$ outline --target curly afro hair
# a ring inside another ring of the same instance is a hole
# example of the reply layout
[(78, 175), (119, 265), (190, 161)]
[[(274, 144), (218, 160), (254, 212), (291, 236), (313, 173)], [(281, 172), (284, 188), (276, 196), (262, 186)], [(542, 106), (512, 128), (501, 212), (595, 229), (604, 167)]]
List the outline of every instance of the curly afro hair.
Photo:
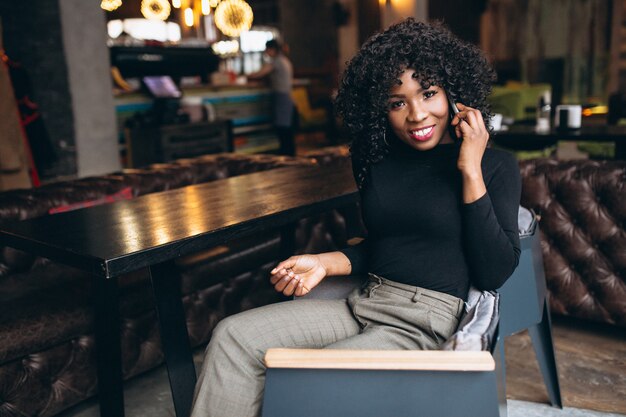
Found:
[(389, 150), (385, 137), (388, 126), (388, 102), (389, 92), (405, 69), (413, 69), (424, 88), (434, 85), (442, 87), (453, 100), (480, 110), (489, 130), (490, 109), (486, 99), (495, 80), (495, 73), (478, 48), (459, 39), (440, 23), (427, 24), (409, 18), (371, 37), (350, 61), (343, 75), (335, 103), (337, 111), (351, 135), (351, 150), (355, 179), (360, 189), (364, 186), (371, 165), (381, 160)]

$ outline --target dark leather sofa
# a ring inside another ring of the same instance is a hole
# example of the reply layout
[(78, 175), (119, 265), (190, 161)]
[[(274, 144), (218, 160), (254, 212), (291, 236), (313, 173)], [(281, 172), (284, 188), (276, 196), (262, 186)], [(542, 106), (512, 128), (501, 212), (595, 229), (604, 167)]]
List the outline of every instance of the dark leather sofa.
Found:
[[(97, 390), (91, 296), (91, 280), (81, 272), (10, 248), (0, 248), (0, 417), (51, 416), (95, 394)], [(71, 208), (78, 203), (98, 201), (125, 193), (134, 197), (202, 182), (286, 166), (317, 163), (311, 158), (297, 158), (263, 155), (216, 154), (89, 178), (52, 184), (35, 189), (0, 192), (0, 221), (12, 221), (46, 215), (54, 208)], [(183, 300), (191, 343), (194, 347), (207, 342), (216, 323), (225, 316), (254, 307), (282, 300), (268, 283), (269, 271), (280, 258), (280, 235), (278, 231), (264, 233), (182, 259), (178, 263), (182, 278)], [(123, 374), (126, 379), (155, 367), (163, 361), (158, 329), (149, 280), (143, 270), (120, 279), (121, 338), (123, 361)], [(346, 223), (338, 212), (332, 212), (302, 220), (297, 227), (296, 247), (299, 252), (326, 251), (345, 245), (347, 237)]]
[(537, 159), (519, 162), (523, 181), (522, 194), (522, 205), (535, 211), (540, 217), (541, 241), (550, 306), (553, 313), (622, 326), (626, 326), (626, 160), (597, 161), (589, 160), (561, 161), (552, 159)]

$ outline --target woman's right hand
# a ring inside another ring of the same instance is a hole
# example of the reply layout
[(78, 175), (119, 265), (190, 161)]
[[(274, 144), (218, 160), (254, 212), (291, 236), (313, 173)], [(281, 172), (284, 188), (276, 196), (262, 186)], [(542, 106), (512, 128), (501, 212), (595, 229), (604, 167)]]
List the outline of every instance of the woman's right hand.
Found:
[(306, 294), (316, 286), (327, 276), (327, 270), (322, 261), (320, 255), (300, 255), (293, 256), (279, 263), (271, 272), (270, 282), (273, 284), (276, 291), (281, 292), (287, 296), (302, 296)]

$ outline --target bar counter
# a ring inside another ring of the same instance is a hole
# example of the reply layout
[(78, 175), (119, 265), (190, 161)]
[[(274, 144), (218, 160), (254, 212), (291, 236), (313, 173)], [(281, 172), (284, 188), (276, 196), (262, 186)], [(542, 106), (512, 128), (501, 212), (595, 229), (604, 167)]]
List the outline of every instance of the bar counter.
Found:
[(611, 142), (615, 144), (615, 159), (622, 160), (626, 159), (626, 126), (598, 125), (582, 126), (582, 128), (574, 130), (561, 130), (553, 128), (547, 131), (537, 131), (533, 125), (513, 125), (507, 130), (496, 132), (493, 136), (493, 141), (497, 144), (510, 149), (519, 150), (536, 150), (555, 145), (559, 141), (578, 141), (601, 142)]

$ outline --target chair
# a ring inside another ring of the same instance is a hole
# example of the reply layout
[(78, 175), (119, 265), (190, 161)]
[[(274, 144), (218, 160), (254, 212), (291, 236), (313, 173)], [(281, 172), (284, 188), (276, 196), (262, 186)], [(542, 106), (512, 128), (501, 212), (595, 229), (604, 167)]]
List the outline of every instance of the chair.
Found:
[(520, 207), (519, 215), (521, 252), (518, 268), (499, 290), (501, 301), (500, 326), (500, 336), (504, 338), (524, 330), (528, 329), (551, 405), (563, 409), (552, 335), (550, 312), (548, 303), (546, 282), (536, 216), (528, 210)]
[[(520, 208), (519, 219), (522, 251), (519, 266), (500, 291), (502, 310), (489, 347), (491, 352), (437, 351), (420, 352), (271, 349), (266, 354), (267, 375), (263, 411), (264, 416), (280, 417), (293, 415), (295, 409), (300, 417), (327, 416), (358, 417), (390, 415), (390, 409), (394, 417), (423, 415), (430, 417), (478, 416), (483, 417), (495, 416), (506, 417), (505, 367), (503, 338), (526, 328), (529, 330), (552, 405), (562, 408), (558, 377), (551, 334), (551, 327), (536, 217), (526, 209)], [(344, 298), (361, 280), (355, 277), (328, 278), (311, 294), (318, 298)], [(467, 321), (467, 313), (460, 327)]]
[(306, 87), (296, 87), (291, 91), (291, 96), (297, 108), (299, 117), (298, 126), (300, 130), (312, 130), (318, 128), (326, 129), (328, 124), (328, 111), (324, 108), (313, 108), (310, 103), (308, 91), (307, 91)]
[[(506, 417), (506, 399), (504, 390), (498, 388), (504, 386), (503, 363), (497, 329), (499, 297), (496, 293), (482, 293), (478, 292), (463, 319), (458, 332), (448, 341), (451, 348), (467, 348), (466, 344), (490, 347), (493, 351), (449, 351), (383, 351), (316, 349), (269, 349), (264, 360), (267, 368), (262, 416), (268, 417), (286, 417), (296, 415), (300, 417), (380, 417), (384, 416), (405, 417), (420, 415), (431, 417)], [(478, 317), (489, 318), (481, 321)]]

